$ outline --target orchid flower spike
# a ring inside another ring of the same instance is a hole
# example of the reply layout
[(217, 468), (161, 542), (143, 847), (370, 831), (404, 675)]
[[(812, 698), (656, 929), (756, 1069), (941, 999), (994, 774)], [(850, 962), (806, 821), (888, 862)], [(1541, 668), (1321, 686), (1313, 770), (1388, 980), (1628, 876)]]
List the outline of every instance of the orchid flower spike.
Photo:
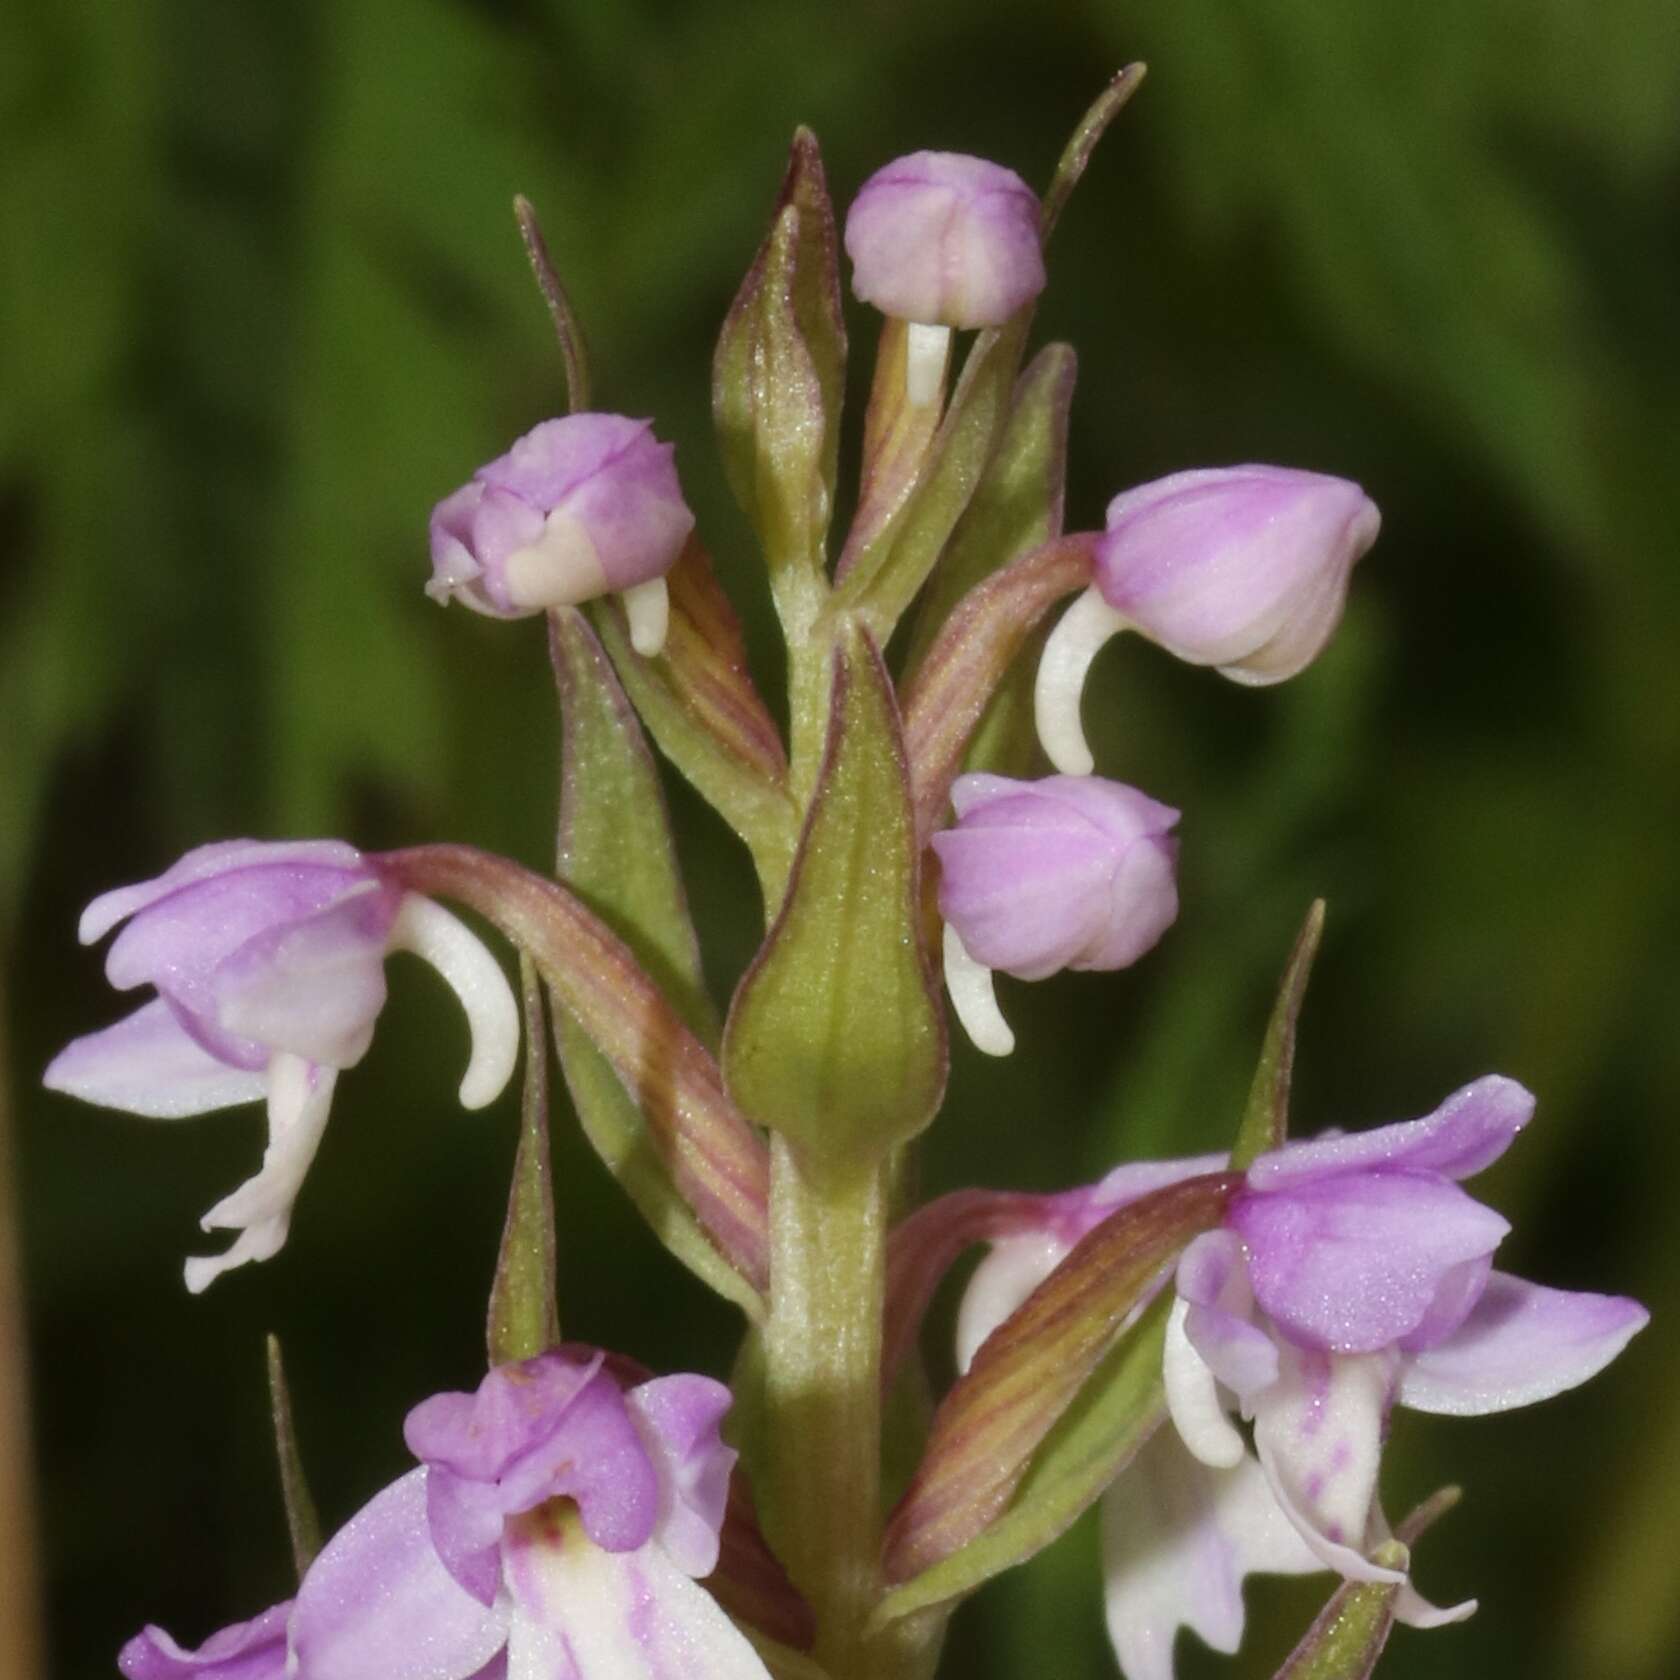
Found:
[(568, 1347), (490, 1372), (474, 1394), (446, 1392), (410, 1412), (404, 1434), (421, 1465), (378, 1494), (323, 1550), (303, 1579), (290, 1623), (297, 1680), (365, 1680), (371, 1675), (477, 1680), (493, 1675), (566, 1676), (568, 1680), (769, 1680), (755, 1649), (697, 1580), (713, 1571), (735, 1453), (721, 1442), (718, 1426), (731, 1401), (727, 1387), (701, 1375), (675, 1375), (622, 1386), (597, 1350)]
[(906, 388), (911, 404), (930, 404), (942, 390), (952, 328), (999, 326), (1042, 291), (1046, 280), (1040, 240), (1040, 207), (1036, 195), (1014, 171), (983, 159), (961, 154), (923, 151), (893, 161), (866, 180), (847, 214), (843, 243), (854, 265), (853, 288), (859, 299), (908, 324)]
[(1089, 667), (1104, 643), (1125, 629), (1136, 629), (1188, 663), (1213, 666), (1236, 682), (1257, 686), (1283, 681), (1305, 668), (1324, 647), (1341, 616), (1351, 568), (1377, 538), (1381, 515), (1357, 483), (1285, 467), (1249, 466), (1182, 472), (1123, 493), (1107, 507), (1106, 532), (1096, 545), (1094, 582), (1059, 621), (1043, 649), (1035, 692), (1038, 733), (1052, 764), (1067, 774), (1088, 774), (1094, 765), (1080, 722), (1080, 702)]
[[(1371, 1560), (1390, 1534), (1377, 1494), (1380, 1451), (1391, 1405), (1464, 1416), (1516, 1408), (1574, 1388), (1605, 1367), (1648, 1320), (1646, 1309), (1628, 1298), (1552, 1290), (1492, 1269), (1492, 1252), (1510, 1227), (1456, 1184), (1495, 1161), (1532, 1116), (1533, 1097), (1517, 1082), (1494, 1075), (1462, 1088), (1425, 1119), (1287, 1146), (1254, 1162), (1220, 1229), (1199, 1236), (1179, 1259), (1163, 1371), (1174, 1432), (1159, 1431), (1104, 1503), (1103, 1529), (1108, 1629), (1126, 1680), (1172, 1680), (1175, 1631), (1189, 1626), (1217, 1651), (1235, 1652), (1243, 1630), (1242, 1581), (1246, 1574), (1334, 1570), (1347, 1579), (1398, 1584), (1398, 1618), (1427, 1628), (1470, 1615), (1474, 1601), (1443, 1610), (1426, 1603), (1401, 1572)], [(959, 1316), (959, 1352), (965, 1361), (1061, 1260), (1094, 1218), (1162, 1183), (1131, 1166), (1093, 1189), (1051, 1199), (1042, 1231), (1011, 1230), (976, 1271)], [(1204, 1158), (1151, 1166), (1184, 1178), (1209, 1169)], [(1229, 1417), (1233, 1411), (1253, 1421), (1253, 1455)]]
[(941, 862), (939, 906), (945, 920), (944, 957), (946, 983), (954, 1009), (977, 1048), (990, 1055), (1009, 1054), (1015, 1040), (996, 1003), (992, 975), (996, 969), (1025, 980), (1042, 979), (1062, 969), (1111, 970), (1131, 965), (1155, 945), (1177, 914), (1176, 841), (1169, 835), (1180, 814), (1124, 784), (1095, 777), (1056, 776), (1030, 783), (982, 773), (959, 777), (950, 794), (959, 821), (931, 840)]
[(158, 996), (115, 1025), (71, 1042), (46, 1069), (45, 1085), (94, 1103), (170, 1120), (266, 1098), (269, 1139), (260, 1172), (206, 1213), (201, 1225), (239, 1233), (225, 1254), (186, 1262), (186, 1284), (195, 1294), (230, 1267), (275, 1255), (286, 1239), (292, 1207), (324, 1131), (336, 1074), (364, 1056), (386, 995), (383, 962), (393, 950), (410, 950), (432, 964), (462, 1000), (473, 1044), (459, 1099), (480, 1108), (498, 1096), (512, 1072), (519, 1041), (519, 1012), (502, 970), (477, 937), (440, 905), (387, 882), (376, 863), (341, 841), (269, 842), (238, 840), (198, 847), (154, 880), (108, 892), (90, 903), (80, 920), (80, 941), (91, 944), (125, 921), (107, 956), (106, 975), (118, 990), (151, 984)]
[(541, 423), (435, 507), (429, 524), (433, 573), (426, 592), (441, 603), (453, 598), (484, 614), (513, 619), (615, 592), (622, 595), (635, 651), (652, 658), (663, 647), (668, 621), (666, 575), (677, 561), (695, 522), (676, 477), (672, 446), (655, 440), (650, 422), (605, 413), (579, 413)]

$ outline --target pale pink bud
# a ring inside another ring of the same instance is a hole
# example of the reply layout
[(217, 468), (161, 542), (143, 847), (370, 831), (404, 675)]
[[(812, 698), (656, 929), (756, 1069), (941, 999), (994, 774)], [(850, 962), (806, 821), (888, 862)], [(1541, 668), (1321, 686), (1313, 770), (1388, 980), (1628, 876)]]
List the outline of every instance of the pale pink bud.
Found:
[(1041, 253), (1038, 198), (1016, 173), (993, 162), (963, 154), (922, 151), (889, 163), (865, 182), (847, 215), (844, 244), (854, 266), (853, 289), (858, 297), (890, 316), (916, 323), (968, 329), (1001, 324), (1043, 289), (1046, 277)]
[(1359, 485), (1345, 479), (1287, 468), (1253, 465), (1182, 472), (1123, 493), (1108, 505), (1105, 534), (1096, 551), (1096, 584), (1109, 606), (1184, 661), (1215, 666), (1226, 676), (1254, 685), (1274, 683), (1299, 673), (1323, 648), (1341, 615), (1351, 568), (1376, 539), (1381, 516)]
[(941, 863), (940, 908), (947, 924), (946, 975), (954, 1006), (979, 1049), (1005, 1054), (1013, 1042), (992, 998), (990, 971), (999, 970), (1025, 980), (1041, 979), (1064, 968), (1110, 970), (1130, 965), (1152, 948), (1176, 916), (1176, 842), (1169, 834), (1179, 814), (1129, 786), (1100, 778), (1055, 776), (1032, 783), (975, 773), (957, 779), (951, 794), (959, 822), (932, 839)]
[(1185, 471), (1127, 491), (1109, 503), (1106, 532), (1095, 547), (1095, 583), (1058, 623), (1041, 659), (1036, 698), (1040, 739), (1056, 768), (1072, 774), (1088, 773), (1093, 763), (1079, 721), (1080, 698), (1090, 663), (1107, 640), (1124, 629), (1137, 629), (1186, 662), (1213, 666), (1234, 681), (1259, 687), (1297, 675), (1321, 651), (1341, 617), (1352, 565), (1374, 543), (1380, 523), (1379, 511), (1356, 483), (1327, 475), (1264, 465)]
[[(430, 524), (433, 576), (426, 591), (440, 601), (454, 598), (480, 612), (511, 619), (615, 592), (631, 592), (633, 632), (635, 592), (662, 579), (678, 558), (694, 525), (674, 468), (672, 446), (655, 440), (650, 423), (612, 414), (581, 413), (541, 423), (434, 509)], [(641, 652), (655, 651), (663, 636), (663, 583), (657, 585), (658, 635), (637, 638)]]

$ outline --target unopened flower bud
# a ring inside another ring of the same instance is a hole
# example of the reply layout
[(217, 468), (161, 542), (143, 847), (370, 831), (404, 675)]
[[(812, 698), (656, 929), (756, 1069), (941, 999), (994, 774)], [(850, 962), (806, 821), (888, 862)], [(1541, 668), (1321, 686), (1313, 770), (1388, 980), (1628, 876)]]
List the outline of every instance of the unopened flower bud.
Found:
[(859, 299), (910, 325), (906, 379), (912, 402), (931, 401), (942, 378), (950, 330), (999, 326), (1042, 290), (1046, 279), (1041, 248), (1038, 198), (1018, 175), (1001, 165), (963, 154), (924, 151), (893, 161), (866, 180), (848, 213), (843, 241), (854, 266), (853, 288)]
[(993, 969), (1027, 980), (1042, 979), (1062, 969), (1110, 970), (1128, 966), (1152, 948), (1176, 916), (1176, 842), (1170, 834), (1179, 814), (1127, 785), (1099, 778), (1056, 776), (1033, 782), (975, 773), (958, 779), (951, 792), (959, 822), (932, 839), (942, 866), (939, 902), (946, 923), (944, 972), (954, 1008), (976, 1046), (989, 1054), (1008, 1054), (1014, 1039), (997, 1008), (992, 987)]
[(1189, 663), (1215, 666), (1225, 676), (1256, 687), (1285, 680), (1302, 670), (1322, 650), (1341, 615), (1351, 566), (1374, 542), (1380, 523), (1379, 511), (1357, 484), (1333, 476), (1277, 467), (1252, 465), (1182, 472), (1121, 494), (1108, 507), (1106, 533), (1096, 548), (1094, 584), (1063, 618), (1044, 650), (1037, 685), (1038, 731), (1052, 762), (1069, 774), (1087, 773), (1093, 764), (1079, 723), (1079, 703), (1086, 674), (1099, 648), (1116, 633), (1133, 627)]
[(441, 602), (451, 598), (488, 615), (514, 618), (616, 592), (623, 593), (634, 645), (644, 655), (656, 654), (663, 643), (667, 616), (665, 575), (675, 563), (694, 525), (674, 468), (672, 446), (656, 441), (650, 423), (612, 414), (581, 413), (541, 423), (434, 509), (430, 524), (433, 576), (426, 591)]

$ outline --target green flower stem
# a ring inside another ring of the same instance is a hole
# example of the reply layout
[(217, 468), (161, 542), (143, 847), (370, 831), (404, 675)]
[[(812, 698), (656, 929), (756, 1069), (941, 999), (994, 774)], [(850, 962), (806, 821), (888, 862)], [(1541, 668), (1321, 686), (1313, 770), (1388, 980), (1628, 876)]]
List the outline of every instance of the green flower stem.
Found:
[(813, 1161), (780, 1136), (771, 1137), (771, 1308), (765, 1328), (766, 1380), (771, 1461), (784, 1562), (817, 1614), (817, 1660), (832, 1680), (886, 1680), (882, 1651), (865, 1652), (863, 1629), (879, 1593), (880, 1503), (880, 1368), (887, 1206), (885, 1165)]

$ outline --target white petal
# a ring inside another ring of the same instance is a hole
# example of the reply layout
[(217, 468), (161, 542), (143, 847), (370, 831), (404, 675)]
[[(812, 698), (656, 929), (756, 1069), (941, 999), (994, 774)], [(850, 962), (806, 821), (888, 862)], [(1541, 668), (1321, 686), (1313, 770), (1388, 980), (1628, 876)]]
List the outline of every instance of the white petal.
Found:
[(1414, 1628), (1431, 1629), (1464, 1621), (1474, 1614), (1479, 1605), (1476, 1599), (1463, 1601), (1456, 1605), (1444, 1608), (1436, 1606), (1424, 1598), (1408, 1583), (1401, 1587), (1395, 1602), (1394, 1614), (1397, 1620)]
[(1248, 1573), (1303, 1574), (1323, 1568), (1281, 1513), (1257, 1464), (1246, 1456), (1234, 1469), (1208, 1470), (1183, 1451), (1171, 1429), (1161, 1428), (1102, 1500), (1105, 1620), (1125, 1680), (1173, 1680), (1172, 1647), (1179, 1626), (1190, 1627), (1214, 1650), (1229, 1653), (1237, 1651), (1243, 1628), (1242, 1581)]
[(505, 593), (515, 607), (532, 610), (581, 603), (606, 593), (610, 587), (598, 551), (586, 525), (566, 510), (557, 507), (547, 515), (542, 533), (534, 543), (508, 554), (503, 564)]
[(1189, 1453), (1206, 1465), (1229, 1469), (1240, 1463), (1246, 1454), (1242, 1437), (1224, 1413), (1215, 1376), (1189, 1340), (1184, 1323), (1191, 1304), (1180, 1297), (1173, 1302), (1166, 1333), (1163, 1356), (1163, 1376), (1169, 1411), (1175, 1427)]
[(270, 1061), (268, 1073), (268, 1142), (259, 1172), (216, 1205), (200, 1220), (203, 1229), (236, 1229), (241, 1234), (223, 1255), (188, 1259), (185, 1269), (187, 1288), (199, 1294), (221, 1273), (244, 1263), (273, 1257), (286, 1241), (292, 1208), (317, 1150), (329, 1114), (335, 1071), (318, 1067), (282, 1051)]
[(43, 1078), (45, 1086), (97, 1104), (155, 1118), (181, 1118), (257, 1100), (267, 1089), (266, 1073), (231, 1066), (211, 1056), (181, 1026), (163, 1000), (154, 1000), (107, 1029), (75, 1039), (49, 1065)]
[(468, 1108), (481, 1108), (496, 1098), (507, 1084), (517, 1060), (520, 1037), (520, 1012), (504, 973), (483, 942), (450, 912), (419, 894), (407, 894), (391, 931), (389, 949), (411, 951), (432, 965), (458, 996), (467, 1017), (471, 1042), (470, 1062), (459, 1089), (459, 1101)]
[(651, 1544), (629, 1553), (611, 1554), (589, 1542), (574, 1515), (549, 1507), (509, 1521), (504, 1539), (504, 1571), (512, 1609), (508, 1643), (508, 1680), (719, 1680), (769, 1680), (768, 1672), (748, 1641), (708, 1593)]
[(630, 586), (620, 592), (627, 620), (631, 644), (636, 653), (646, 658), (656, 658), (663, 649), (669, 628), (669, 593), (666, 578), (661, 575)]
[(1395, 1360), (1386, 1353), (1349, 1356), (1307, 1352), (1286, 1344), (1280, 1347), (1280, 1379), (1254, 1398), (1255, 1446), (1278, 1503), (1317, 1557), (1348, 1579), (1401, 1583), (1405, 1573), (1374, 1565), (1366, 1555), (1387, 1406), (1391, 1395)]
[(975, 1047), (987, 1055), (1004, 1056), (1012, 1052), (1016, 1040), (997, 1004), (992, 970), (976, 961), (969, 953), (952, 925), (946, 923), (943, 940), (944, 978), (953, 1009)]
[(1034, 1234), (998, 1241), (976, 1269), (961, 1300), (956, 1327), (956, 1355), (959, 1372), (967, 1370), (982, 1343), (1028, 1298), (1069, 1252), (1070, 1244), (1048, 1234)]
[(1094, 770), (1094, 760), (1085, 739), (1080, 714), (1082, 692), (1091, 663), (1108, 640), (1129, 626), (1129, 622), (1111, 607), (1094, 584), (1061, 617), (1044, 646), (1035, 683), (1035, 718), (1040, 742), (1055, 768), (1065, 775), (1088, 775)]

